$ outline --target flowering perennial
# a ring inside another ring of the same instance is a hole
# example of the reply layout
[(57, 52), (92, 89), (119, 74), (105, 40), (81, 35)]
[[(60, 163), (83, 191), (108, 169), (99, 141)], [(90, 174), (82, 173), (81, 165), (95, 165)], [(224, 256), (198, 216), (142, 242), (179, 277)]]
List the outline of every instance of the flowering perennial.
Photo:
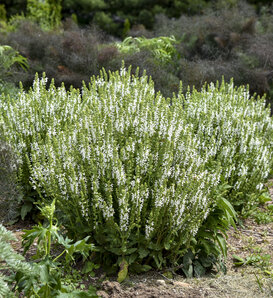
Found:
[(180, 94), (180, 98), (184, 107), (186, 122), (192, 124), (194, 130), (200, 141), (198, 151), (201, 155), (212, 156), (210, 161), (221, 165), (221, 176), (232, 188), (230, 192), (229, 197), (233, 205), (243, 205), (252, 204), (251, 194), (257, 194), (264, 187), (263, 185), (272, 169), (273, 129), (273, 123), (270, 113), (270, 109), (266, 107), (266, 103), (265, 98), (255, 98), (250, 96), (248, 89), (243, 86), (236, 88), (231, 80), (230, 84), (223, 83), (219, 86), (212, 83), (206, 88), (205, 86), (200, 92), (195, 90), (189, 92), (184, 96)]
[[(47, 77), (35, 79), (32, 89), (27, 92), (21, 90), (16, 98), (6, 98), (0, 102), (0, 126), (1, 130), (18, 155), (21, 166), (21, 179), (30, 183), (44, 201), (56, 200), (58, 211), (68, 231), (77, 238), (87, 234), (105, 252), (121, 256), (133, 254), (131, 262), (139, 258), (143, 259), (149, 254), (154, 257), (160, 252), (156, 261), (159, 268), (162, 260), (161, 251), (165, 250), (165, 258), (175, 258), (176, 253), (185, 253), (188, 245), (214, 206), (217, 195), (217, 188), (223, 179), (228, 181), (235, 191), (246, 191), (248, 186), (256, 190), (260, 189), (270, 170), (272, 150), (272, 122), (263, 100), (249, 99), (248, 91), (244, 88), (235, 89), (232, 84), (222, 84), (220, 88), (211, 85), (206, 89), (167, 99), (155, 93), (153, 83), (146, 75), (131, 75), (130, 70), (122, 68), (119, 72), (109, 73), (102, 71), (100, 77), (93, 77), (88, 86), (84, 85), (81, 91), (72, 88), (67, 92), (64, 87), (56, 88), (53, 81), (47, 89)], [(141, 248), (138, 257), (134, 252)]]
[(21, 163), (28, 167), (29, 179), (33, 187), (39, 191), (44, 200), (57, 199), (58, 207), (70, 221), (67, 227), (73, 230), (81, 227), (94, 235), (110, 227), (119, 233), (125, 246), (131, 233), (137, 233), (144, 236), (146, 240), (171, 239), (186, 242), (197, 232), (198, 228), (207, 215), (212, 201), (211, 191), (218, 183), (220, 175), (217, 171), (210, 173), (206, 168), (207, 156), (198, 154), (199, 141), (198, 136), (193, 133), (192, 126), (183, 119), (184, 112), (179, 100), (173, 99), (172, 105), (159, 94), (155, 95), (153, 84), (146, 76), (132, 76), (129, 72), (122, 68), (120, 72), (107, 74), (103, 72), (100, 77), (92, 79), (88, 87), (84, 86), (80, 92), (72, 89), (67, 93), (64, 87), (56, 89), (53, 82), (47, 90), (45, 77), (34, 81), (33, 89), (28, 92), (21, 91), (16, 99), (11, 99), (1, 103), (3, 112), (3, 130), (21, 158)]

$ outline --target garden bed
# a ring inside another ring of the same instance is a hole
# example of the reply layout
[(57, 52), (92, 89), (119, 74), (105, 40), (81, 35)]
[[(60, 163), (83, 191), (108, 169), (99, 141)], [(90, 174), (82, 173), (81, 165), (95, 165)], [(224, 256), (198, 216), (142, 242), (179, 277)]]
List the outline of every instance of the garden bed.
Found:
[[(98, 277), (89, 278), (82, 283), (87, 286), (91, 283), (97, 285), (98, 293), (101, 297), (129, 297), (198, 297), (269, 297), (273, 295), (273, 267), (272, 263), (273, 255), (273, 223), (259, 225), (253, 220), (249, 219), (243, 222), (243, 226), (239, 226), (235, 231), (232, 227), (228, 232), (228, 243), (227, 274), (219, 273), (213, 273), (204, 277), (200, 278), (185, 279), (183, 276), (177, 275), (172, 279), (168, 279), (160, 272), (152, 271), (139, 275), (131, 275), (121, 284), (117, 283), (114, 278), (108, 278), (101, 271)], [(20, 222), (8, 228), (20, 240), (23, 233), (22, 229), (31, 229), (31, 222)], [(253, 266), (247, 265), (238, 267), (234, 265), (233, 254), (245, 259), (248, 257), (256, 258), (261, 260), (253, 263)], [(20, 241), (13, 243), (14, 248), (20, 255), (23, 251)], [(28, 251), (26, 258), (29, 259), (35, 252), (35, 246)], [(270, 259), (262, 260), (266, 255), (270, 255)], [(272, 195), (273, 189), (270, 190)]]

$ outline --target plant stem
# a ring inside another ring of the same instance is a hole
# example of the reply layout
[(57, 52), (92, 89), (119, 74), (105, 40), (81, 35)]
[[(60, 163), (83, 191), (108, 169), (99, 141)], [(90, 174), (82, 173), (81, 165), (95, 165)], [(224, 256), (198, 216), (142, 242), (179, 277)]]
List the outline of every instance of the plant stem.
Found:
[(53, 262), (54, 262), (64, 254), (66, 250), (64, 250), (64, 251), (55, 258), (54, 258)]

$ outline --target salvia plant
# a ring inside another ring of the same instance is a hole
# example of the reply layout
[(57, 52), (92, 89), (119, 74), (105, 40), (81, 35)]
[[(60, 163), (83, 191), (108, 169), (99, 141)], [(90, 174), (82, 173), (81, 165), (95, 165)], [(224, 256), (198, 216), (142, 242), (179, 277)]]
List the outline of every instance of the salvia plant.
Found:
[(56, 89), (53, 83), (46, 89), (46, 78), (36, 79), (32, 90), (28, 92), (21, 91), (16, 99), (8, 99), (2, 102), (3, 118), (3, 131), (18, 153), (22, 165), (20, 176), (22, 181), (29, 181), (45, 201), (56, 199), (58, 209), (63, 216), (65, 226), (75, 238), (89, 234), (103, 252), (103, 256), (110, 255), (118, 255), (118, 263), (125, 260), (129, 264), (151, 258), (159, 268), (169, 262), (174, 262), (187, 246), (208, 214), (213, 201), (213, 192), (219, 181), (219, 170), (210, 173), (206, 168), (207, 157), (198, 155), (199, 138), (192, 132), (192, 127), (183, 120), (183, 108), (179, 100), (173, 99), (172, 104), (159, 94), (155, 95), (153, 82), (144, 75), (140, 77), (132, 75), (122, 67), (120, 72), (106, 74), (102, 72), (100, 77), (93, 77), (88, 87), (84, 86), (81, 92), (72, 88), (68, 93), (64, 87)]
[(181, 101), (184, 109), (187, 122), (192, 124), (195, 132), (199, 137), (200, 141), (198, 151), (201, 155), (203, 154), (211, 156), (209, 167), (214, 163), (220, 163), (222, 168), (221, 173), (222, 180), (226, 182), (231, 186), (228, 196), (233, 205), (239, 210), (258, 202), (266, 179), (272, 170), (273, 123), (270, 114), (270, 108), (266, 106), (265, 98), (257, 98), (250, 96), (248, 88), (243, 86), (236, 88), (231, 80), (230, 84), (222, 83), (221, 85), (212, 83), (208, 86), (204, 86), (200, 93), (194, 89), (184, 95), (180, 94)]
[[(159, 268), (192, 262), (191, 253), (195, 244), (206, 250), (205, 256), (219, 255), (219, 251), (225, 252), (224, 239), (219, 234), (235, 214), (228, 201), (218, 198), (231, 187), (237, 188), (235, 177), (228, 186), (224, 178), (240, 159), (231, 154), (239, 142), (244, 142), (244, 138), (237, 138), (238, 126), (225, 126), (225, 118), (217, 113), (232, 114), (232, 104), (226, 106), (229, 112), (220, 109), (222, 97), (230, 98), (231, 103), (238, 101), (233, 113), (246, 109), (248, 117), (240, 119), (236, 116), (239, 125), (247, 129), (257, 114), (263, 128), (255, 130), (256, 135), (247, 135), (246, 151), (252, 150), (251, 143), (260, 153), (259, 144), (269, 154), (271, 147), (269, 132), (272, 126), (271, 119), (261, 102), (248, 101), (247, 90), (234, 88), (232, 84), (223, 84), (220, 89), (212, 86), (207, 91), (188, 93), (185, 98), (181, 95), (166, 100), (160, 93), (155, 94), (153, 82), (144, 74), (139, 77), (122, 67), (120, 71), (107, 74), (104, 70), (99, 77), (93, 77), (88, 86), (84, 85), (81, 91), (72, 88), (67, 92), (64, 87), (56, 88), (53, 81), (47, 89), (47, 77), (36, 78), (32, 88), (26, 93), (22, 88), (16, 98), (5, 98), (1, 103), (1, 130), (18, 155), (21, 166), (19, 176), (20, 182), (30, 184), (44, 202), (56, 201), (58, 217), (75, 240), (88, 235), (99, 250), (97, 254), (105, 264), (120, 266), (119, 282), (125, 278), (129, 268), (138, 271), (148, 270), (151, 265)], [(226, 146), (227, 156), (235, 159), (225, 164), (219, 157), (222, 143), (216, 132), (228, 128)], [(252, 178), (256, 189), (269, 172), (263, 171), (256, 179)], [(265, 143), (256, 143), (262, 130), (265, 134)], [(207, 218), (207, 228), (198, 236), (198, 231)], [(260, 169), (266, 169), (266, 159), (260, 159)], [(204, 109), (211, 96), (216, 103)], [(246, 158), (243, 163), (253, 169), (252, 161)], [(211, 220), (212, 210), (219, 210), (215, 214), (220, 219)], [(217, 242), (221, 249), (214, 250), (211, 244)], [(219, 226), (219, 232), (210, 225)], [(191, 265), (187, 274), (191, 275)]]

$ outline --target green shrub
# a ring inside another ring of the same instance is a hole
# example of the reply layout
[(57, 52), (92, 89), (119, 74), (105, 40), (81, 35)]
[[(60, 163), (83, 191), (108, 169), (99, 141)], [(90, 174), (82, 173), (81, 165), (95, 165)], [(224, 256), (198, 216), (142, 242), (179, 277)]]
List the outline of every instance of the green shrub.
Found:
[(11, 47), (7, 45), (0, 45), (0, 101), (1, 99), (1, 95), (2, 93), (14, 95), (18, 91), (14, 84), (11, 82), (12, 80), (17, 67), (21, 68), (25, 72), (28, 68), (28, 63), (26, 58), (19, 54), (19, 52), (15, 50)]
[(50, 30), (55, 29), (60, 25), (61, 21), (61, 0), (47, 0), (41, 1), (31, 0), (27, 0), (27, 10), (28, 12), (27, 17), (33, 20), (39, 24), (42, 29), (46, 30)]
[(160, 93), (155, 95), (153, 83), (147, 76), (132, 75), (122, 67), (120, 72), (111, 73), (101, 72), (101, 76), (92, 78), (89, 87), (83, 86), (81, 91), (72, 88), (67, 92), (64, 87), (56, 88), (53, 82), (47, 90), (47, 78), (36, 79), (28, 92), (21, 90), (16, 98), (7, 98), (1, 104), (1, 130), (18, 155), (20, 166), (19, 178), (23, 185), (27, 185), (39, 193), (41, 202), (56, 200), (58, 217), (74, 240), (88, 235), (99, 250), (97, 254), (103, 264), (115, 269), (120, 265), (119, 282), (127, 275), (128, 266), (133, 270), (144, 271), (154, 266), (158, 268), (185, 265), (184, 272), (188, 277), (193, 272), (191, 263), (196, 267), (195, 274), (200, 275), (201, 268), (218, 263), (220, 251), (225, 255), (225, 241), (222, 234), (235, 217), (235, 213), (228, 200), (240, 208), (255, 201), (254, 196), (260, 191), (272, 165), (272, 121), (263, 99), (250, 99), (248, 90), (243, 87), (235, 88), (232, 83), (219, 86), (211, 85), (200, 92), (195, 90), (166, 100)]
[(137, 266), (146, 262), (159, 268), (178, 261), (186, 252), (192, 239), (214, 204), (214, 194), (216, 194), (219, 175), (217, 170), (211, 173), (206, 168), (207, 156), (200, 157), (197, 151), (198, 139), (193, 133), (192, 128), (183, 119), (183, 109), (179, 100), (173, 100), (172, 104), (159, 94), (155, 95), (153, 84), (146, 76), (132, 76), (124, 68), (118, 73), (103, 74), (97, 78), (92, 78), (89, 88), (84, 86), (81, 93), (77, 90), (71, 89), (68, 93), (63, 87), (56, 89), (53, 84), (46, 90), (46, 78), (36, 79), (32, 90), (26, 93), (22, 90), (16, 99), (9, 100), (0, 108), (4, 111), (2, 130), (19, 155), (21, 164), (21, 178), (24, 183), (31, 181), (32, 185), (40, 194), (43, 201), (51, 201), (54, 197), (63, 223), (74, 238), (90, 235), (92, 241), (101, 248), (101, 256), (118, 264), (122, 261)]
[(265, 98), (259, 98), (251, 97), (248, 89), (243, 86), (236, 88), (232, 82), (228, 84), (223, 83), (219, 86), (212, 83), (199, 92), (195, 89), (191, 92), (187, 92), (185, 96), (181, 95), (181, 99), (184, 109), (187, 121), (192, 124), (194, 129), (200, 140), (199, 147), (199, 153), (211, 156), (212, 161), (221, 164), (222, 170), (222, 179), (228, 183), (232, 188), (229, 192), (229, 198), (233, 205), (238, 209), (246, 208), (258, 200), (258, 195), (263, 188), (267, 178), (272, 171), (273, 127), (272, 119), (270, 116), (270, 109), (266, 107), (266, 103)]
[[(72, 85), (77, 88), (80, 88), (84, 79), (88, 83), (90, 76), (95, 74), (99, 74), (99, 69), (106, 64), (105, 60), (109, 60), (113, 58), (113, 54), (102, 62), (98, 61), (99, 50), (99, 46), (103, 41), (103, 35), (97, 30), (93, 28), (85, 29), (79, 29), (76, 25), (65, 23), (64, 26), (71, 26), (62, 32), (44, 31), (36, 24), (28, 20), (23, 20), (19, 25), (16, 31), (8, 33), (8, 36), (2, 36), (5, 43), (20, 51), (24, 56), (28, 57), (29, 65), (28, 73), (20, 69), (13, 73), (13, 82), (17, 83), (22, 80), (25, 88), (32, 86), (36, 71), (41, 74), (44, 70), (50, 79), (54, 77), (57, 87), (63, 82), (68, 89)], [(122, 63), (119, 60), (119, 66)]]
[(15, 64), (18, 64), (22, 69), (26, 70), (28, 67), (27, 59), (21, 55), (20, 55), (18, 51), (15, 50), (11, 47), (7, 45), (0, 45), (0, 72), (1, 76), (5, 76), (9, 75), (10, 68)]
[(175, 59), (178, 59), (178, 54), (174, 46), (177, 42), (174, 36), (168, 37), (161, 36), (156, 38), (148, 39), (144, 37), (138, 37), (136, 38), (128, 37), (120, 43), (115, 43), (120, 52), (126, 54), (131, 54), (137, 52), (141, 50), (146, 50), (152, 52), (155, 59), (161, 63), (165, 64), (170, 63), (175, 63)]

